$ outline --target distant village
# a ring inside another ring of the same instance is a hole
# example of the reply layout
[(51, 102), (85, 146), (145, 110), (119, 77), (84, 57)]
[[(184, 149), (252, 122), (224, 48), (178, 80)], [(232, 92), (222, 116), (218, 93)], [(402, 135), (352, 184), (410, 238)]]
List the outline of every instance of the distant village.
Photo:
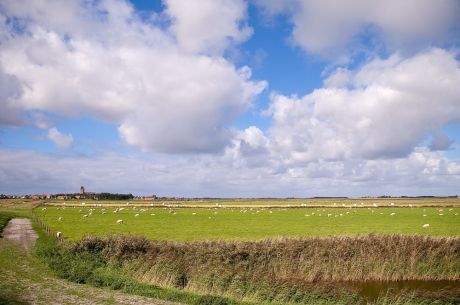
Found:
[(37, 200), (56, 199), (60, 200), (79, 199), (102, 200), (146, 200), (146, 201), (158, 199), (157, 195), (143, 196), (135, 196), (130, 193), (128, 194), (123, 194), (103, 192), (102, 193), (90, 192), (85, 191), (85, 187), (81, 185), (79, 193), (70, 193), (48, 194), (38, 194), (16, 195), (10, 195), (0, 194), (0, 199), (30, 199)]

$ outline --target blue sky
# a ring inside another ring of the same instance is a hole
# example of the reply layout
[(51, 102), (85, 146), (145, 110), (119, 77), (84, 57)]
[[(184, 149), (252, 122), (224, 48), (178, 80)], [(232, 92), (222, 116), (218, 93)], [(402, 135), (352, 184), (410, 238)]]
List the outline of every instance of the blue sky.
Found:
[(421, 2), (330, 0), (319, 3), (308, 0), (275, 1), (209, 0), (196, 3), (175, 0), (147, 1), (104, 0), (54, 3), (47, 0), (32, 4), (22, 1), (4, 1), (0, 6), (0, 193), (73, 192), (83, 184), (90, 190), (173, 196), (273, 197), (400, 195), (450, 195), (460, 193), (460, 113), (459, 22), (460, 4), (454, 0), (425, 0)]

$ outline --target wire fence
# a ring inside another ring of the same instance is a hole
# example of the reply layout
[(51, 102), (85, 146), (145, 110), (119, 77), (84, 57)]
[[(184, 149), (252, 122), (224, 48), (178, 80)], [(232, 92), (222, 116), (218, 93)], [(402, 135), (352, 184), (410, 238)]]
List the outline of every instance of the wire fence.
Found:
[(36, 214), (34, 210), (34, 209), (39, 207), (43, 205), (39, 204), (32, 208), (31, 212), (32, 216), (32, 220), (41, 227), (42, 230), (49, 236), (55, 238), (60, 242), (64, 240), (64, 237), (62, 233), (61, 232), (57, 232), (53, 230), (40, 219)]

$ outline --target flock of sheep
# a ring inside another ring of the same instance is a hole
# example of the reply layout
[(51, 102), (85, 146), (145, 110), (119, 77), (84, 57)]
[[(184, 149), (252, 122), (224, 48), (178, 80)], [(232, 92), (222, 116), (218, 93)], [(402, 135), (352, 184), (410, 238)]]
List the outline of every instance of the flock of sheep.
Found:
[[(239, 212), (245, 213), (249, 211), (253, 211), (253, 208), (242, 208)], [(114, 209), (113, 213), (117, 213), (122, 211), (126, 208), (122, 207)], [(84, 214), (83, 217), (86, 218), (89, 216), (91, 216), (94, 209), (90, 209), (88, 214)], [(334, 215), (329, 213), (327, 216), (328, 217), (336, 216), (334, 217), (343, 216), (345, 215), (342, 213)], [(115, 223), (120, 225), (124, 223), (123, 219), (118, 219)], [(430, 227), (430, 224), (423, 224), (421, 227), (426, 228)], [(137, 212), (133, 217), (138, 217), (141, 215)], [(138, 211), (144, 212), (147, 210), (142, 208)], [(368, 209), (374, 214), (374, 210), (369, 207)], [(394, 216), (397, 214), (393, 212), (389, 216)], [(105, 214), (105, 208), (102, 209), (102, 214)], [(379, 207), (374, 202), (373, 207)], [(170, 210), (170, 213), (177, 214), (172, 210)], [(274, 212), (270, 210), (268, 211), (271, 215)], [(59, 217), (58, 220), (62, 222), (62, 217)], [(355, 202), (352, 207), (358, 206)], [(196, 215), (197, 213), (193, 211), (192, 215)], [(256, 213), (261, 212), (257, 208)], [(306, 217), (310, 216), (310, 214), (305, 214)], [(61, 236), (63, 234), (60, 232), (57, 233)], [(441, 212), (444, 210), (440, 209), (437, 211)], [(440, 216), (445, 215), (442, 213), (439, 213)], [(391, 207), (395, 203), (390, 203)], [(317, 214), (317, 216), (321, 216), (323, 214)], [(219, 206), (219, 204), (216, 205), (222, 208), (224, 206)], [(347, 205), (343, 204), (341, 205), (345, 207)], [(311, 216), (315, 215), (314, 211)], [(85, 205), (84, 201), (81, 205)], [(347, 212), (344, 214), (348, 214), (351, 212)], [(324, 213), (327, 210), (323, 209)], [(450, 212), (454, 209), (449, 209)], [(411, 208), (412, 206), (410, 203), (409, 205)], [(361, 201), (361, 207), (363, 204)], [(130, 205), (127, 202), (126, 205)], [(133, 209), (137, 209), (134, 206)], [(217, 215), (217, 212), (213, 213)], [(454, 215), (458, 215), (456, 212)], [(423, 216), (427, 216), (425, 213)], [(335, 206), (337, 204), (332, 204)], [(150, 215), (155, 215), (154, 213)], [(305, 204), (300, 205), (304, 206)], [(45, 209), (47, 208), (43, 208), (43, 210)], [(424, 212), (426, 211), (424, 208)], [(287, 206), (290, 207), (290, 205)], [(316, 210), (319, 211), (321, 210)], [(384, 213), (379, 213), (382, 214)]]

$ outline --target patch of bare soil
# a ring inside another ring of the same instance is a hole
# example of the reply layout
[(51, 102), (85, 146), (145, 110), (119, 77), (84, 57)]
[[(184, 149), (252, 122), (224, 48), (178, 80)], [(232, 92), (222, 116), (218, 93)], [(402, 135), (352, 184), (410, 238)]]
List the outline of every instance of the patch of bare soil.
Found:
[(12, 218), (4, 229), (3, 236), (6, 240), (10, 240), (19, 244), (27, 251), (31, 249), (34, 245), (38, 237), (37, 233), (33, 230), (32, 225), (30, 220), (25, 218)]

